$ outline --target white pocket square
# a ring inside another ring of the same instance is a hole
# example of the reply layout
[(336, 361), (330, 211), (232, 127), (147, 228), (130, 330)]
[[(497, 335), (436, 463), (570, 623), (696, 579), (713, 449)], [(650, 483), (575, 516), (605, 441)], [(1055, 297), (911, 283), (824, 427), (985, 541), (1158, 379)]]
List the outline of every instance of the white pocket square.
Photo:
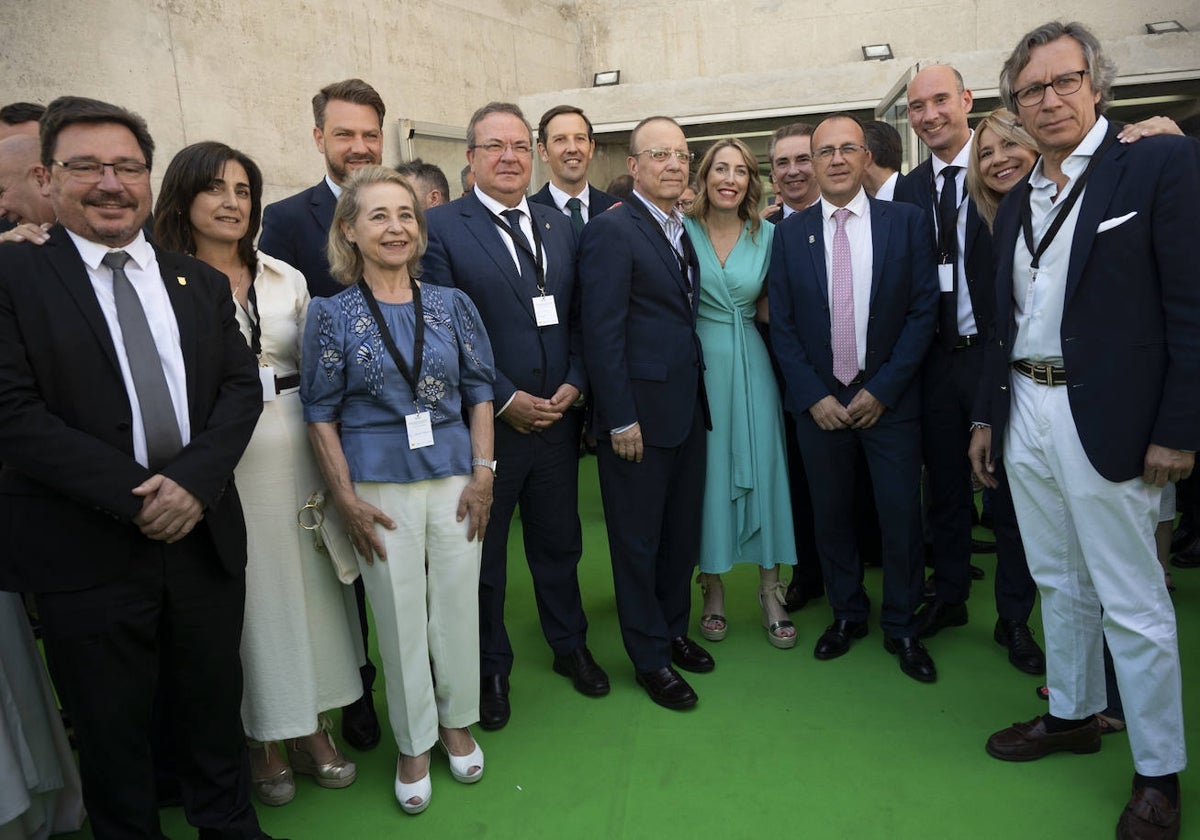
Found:
[(1122, 224), (1136, 216), (1138, 211), (1134, 211), (1119, 217), (1115, 217), (1101, 222), (1098, 226), (1097, 230), (1097, 234), (1105, 232)]

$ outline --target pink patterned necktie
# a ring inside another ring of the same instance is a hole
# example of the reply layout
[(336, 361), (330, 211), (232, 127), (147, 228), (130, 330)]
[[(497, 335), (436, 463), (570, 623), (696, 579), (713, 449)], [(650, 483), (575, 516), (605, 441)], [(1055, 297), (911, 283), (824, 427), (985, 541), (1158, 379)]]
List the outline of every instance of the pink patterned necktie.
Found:
[(847, 208), (835, 210), (834, 217), (837, 226), (833, 237), (832, 256), (832, 348), (834, 377), (847, 386), (858, 374), (857, 349), (855, 325), (853, 275), (850, 248), (844, 224), (851, 213)]

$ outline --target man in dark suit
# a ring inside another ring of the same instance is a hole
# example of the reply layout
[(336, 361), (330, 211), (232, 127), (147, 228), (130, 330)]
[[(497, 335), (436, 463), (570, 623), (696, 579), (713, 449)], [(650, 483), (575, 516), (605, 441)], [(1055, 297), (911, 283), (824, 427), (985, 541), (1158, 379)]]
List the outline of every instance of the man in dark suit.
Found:
[[(931, 150), (932, 157), (913, 170), (896, 190), (895, 199), (922, 207), (933, 231), (928, 246), (938, 259), (941, 288), (937, 334), (924, 363), (922, 425), (924, 458), (929, 484), (928, 519), (932, 540), (935, 585), (934, 600), (921, 610), (921, 636), (928, 637), (947, 627), (966, 625), (968, 618), (966, 602), (971, 587), (972, 515), (974, 496), (964, 455), (969, 440), (971, 412), (983, 364), (983, 339), (993, 322), (994, 272), (991, 236), (965, 189), (967, 163), (972, 152), (972, 133), (967, 120), (973, 100), (958, 71), (948, 65), (932, 65), (921, 70), (907, 86), (908, 114), (915, 131)], [(1027, 625), (1037, 592), (1026, 562), (1004, 472), (999, 470), (992, 505), (997, 557), (994, 593), (998, 617), (993, 634), (995, 641), (1007, 648), (1009, 661), (1020, 670), (1037, 675), (1045, 671), (1045, 657)]]
[(877, 120), (872, 120), (863, 124), (866, 144), (871, 154), (869, 163), (864, 172), (864, 187), (871, 196), (879, 200), (888, 201), (893, 200), (898, 184), (904, 180), (904, 176), (899, 171), (902, 164), (902, 142), (898, 131), (891, 124)]
[(857, 450), (861, 444), (871, 474), (883, 538), (884, 589), (881, 621), (887, 650), (898, 655), (902, 672), (925, 683), (937, 679), (934, 664), (917, 636), (916, 609), (920, 603), (922, 559), (919, 506), (920, 440), (919, 366), (933, 335), (937, 281), (923, 215), (915, 208), (871, 199), (862, 187), (862, 173), (869, 155), (860, 121), (850, 115), (834, 115), (817, 126), (812, 142), (821, 201), (778, 225), (769, 273), (771, 336), (785, 378), (787, 407), (795, 418), (798, 439), (812, 493), (817, 543), (834, 620), (817, 642), (813, 655), (828, 660), (846, 654), (853, 639), (866, 635), (869, 603), (862, 587), (862, 563), (856, 554), (853, 513)]
[(550, 180), (528, 200), (559, 210), (568, 217), (577, 236), (589, 219), (605, 211), (617, 201), (615, 197), (588, 184), (587, 171), (595, 149), (594, 135), (592, 125), (582, 110), (575, 106), (561, 105), (550, 109), (542, 116), (538, 126), (538, 151), (542, 161), (551, 168)]
[(326, 175), (318, 184), (264, 208), (259, 246), (261, 250), (297, 268), (305, 275), (312, 298), (336, 295), (343, 287), (331, 278), (325, 252), (329, 228), (342, 185), (350, 173), (363, 166), (380, 164), (382, 160), (384, 103), (374, 88), (360, 79), (355, 78), (327, 85), (312, 100), (314, 119), (313, 137), (317, 149), (325, 159)]
[[(384, 102), (374, 88), (360, 79), (354, 78), (325, 86), (312, 99), (314, 119), (313, 137), (318, 151), (325, 157), (326, 175), (319, 183), (290, 197), (266, 206), (263, 213), (262, 230), (258, 245), (261, 250), (299, 269), (304, 274), (311, 297), (329, 297), (343, 289), (329, 274), (326, 246), (334, 209), (345, 179), (357, 168), (382, 163)], [(352, 585), (359, 616), (364, 662), (360, 669), (364, 693), (358, 701), (343, 708), (342, 733), (347, 743), (359, 750), (370, 750), (380, 742), (381, 732), (373, 701), (373, 687), (377, 671), (369, 656), (369, 635), (364, 588), (360, 577)]]
[(1000, 759), (1025, 761), (1063, 750), (1084, 753), (1100, 750), (1100, 730), (1094, 714), (1107, 706), (1101, 642), (1106, 639), (1120, 686), (1135, 768), (1132, 795), (1117, 825), (1117, 838), (1176, 838), (1179, 833), (1180, 793), (1177, 773), (1186, 766), (1180, 667), (1174, 611), (1156, 555), (1154, 537), (1162, 485), (1191, 474), (1200, 433), (1200, 286), (1196, 284), (1195, 253), (1200, 227), (1194, 204), (1200, 192), (1200, 146), (1193, 139), (1159, 135), (1129, 146), (1116, 142), (1117, 127), (1103, 117), (1117, 70), (1095, 37), (1079, 23), (1050, 22), (1023, 36), (1001, 72), (1000, 95), (1036, 142), (1042, 155), (1026, 181), (1012, 188), (995, 222), (997, 277), (995, 331), (988, 342), (970, 457), (979, 480), (994, 485), (994, 465), (1003, 457), (1032, 572), (1042, 594), (1050, 712), (992, 735), (987, 752)]
[(697, 695), (671, 664), (696, 673), (713, 670), (713, 658), (688, 637), (691, 571), (697, 563), (706, 460), (705, 439), (708, 409), (703, 383), (703, 357), (695, 329), (700, 283), (699, 264), (674, 205), (688, 183), (688, 165), (692, 158), (681, 127), (669, 117), (650, 117), (640, 122), (631, 135), (627, 164), (634, 183), (633, 198), (596, 217), (585, 227), (580, 246), (579, 273), (583, 306), (584, 354), (593, 391), (599, 477), (609, 539), (617, 608), (624, 644), (640, 683), (653, 701), (671, 709), (695, 706)]
[(582, 412), (576, 407), (586, 387), (575, 284), (575, 239), (569, 220), (559, 213), (524, 200), (532, 169), (532, 132), (518, 106), (494, 101), (475, 112), (469, 125), (467, 157), (476, 181), (472, 192), (429, 213), (423, 280), (464, 290), (478, 308), (492, 344), (497, 367), (495, 437), (497, 469), (491, 517), (484, 540), (480, 577), (481, 726), (492, 730), (504, 727), (510, 716), (509, 689), (513, 652), (504, 622), (509, 527), (516, 508), (520, 506), (524, 544), (543, 632), (554, 653), (553, 670), (571, 678), (578, 691), (589, 696), (607, 695), (610, 683), (586, 647), (587, 625), (576, 572), (583, 548), (578, 510), (578, 444)]
[(0, 589), (36, 593), (48, 664), (77, 736), (85, 802), (96, 838), (160, 838), (149, 737), (156, 690), (172, 733), (187, 818), (206, 839), (262, 837), (249, 797), (249, 768), (240, 717), (242, 683), (239, 650), (244, 603), (245, 527), (232, 475), (261, 411), (262, 391), (254, 360), (238, 330), (226, 277), (199, 262), (152, 248), (140, 230), (150, 212), (153, 141), (142, 118), (112, 104), (67, 96), (52, 102), (42, 122), (42, 163), (50, 173), (48, 192), (59, 222), (45, 242), (0, 245), (0, 491), (5, 501)]

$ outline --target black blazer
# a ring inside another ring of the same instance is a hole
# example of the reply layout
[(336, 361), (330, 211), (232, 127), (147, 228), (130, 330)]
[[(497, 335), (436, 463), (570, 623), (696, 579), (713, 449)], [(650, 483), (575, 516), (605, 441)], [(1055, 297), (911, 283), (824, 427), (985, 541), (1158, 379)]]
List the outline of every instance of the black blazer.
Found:
[(331, 297), (345, 288), (331, 277), (326, 252), (328, 235), (337, 201), (324, 178), (319, 183), (303, 191), (264, 208), (261, 234), (257, 245), (262, 251), (285, 262), (301, 271), (305, 277), (311, 297)]
[[(131, 541), (142, 538), (132, 521), (143, 502), (130, 491), (152, 474), (133, 459), (131, 409), (111, 335), (76, 247), (61, 226), (55, 226), (42, 247), (20, 242), (0, 245), (0, 462), (0, 546), (0, 589), (19, 591), (68, 591), (88, 588), (121, 575), (129, 562)], [(262, 392), (255, 361), (239, 331), (226, 276), (194, 259), (156, 249), (158, 263), (175, 313), (186, 372), (191, 441), (161, 472), (195, 495), (206, 508), (201, 525), (209, 531), (221, 566), (237, 575), (246, 563), (245, 527), (232, 476), (262, 409)]]
[[(589, 201), (588, 205), (589, 215), (588, 222), (615, 204), (618, 200), (615, 196), (589, 185)], [(561, 213), (561, 209), (557, 207), (551, 194), (548, 181), (539, 191), (529, 197), (528, 201), (547, 206)]]

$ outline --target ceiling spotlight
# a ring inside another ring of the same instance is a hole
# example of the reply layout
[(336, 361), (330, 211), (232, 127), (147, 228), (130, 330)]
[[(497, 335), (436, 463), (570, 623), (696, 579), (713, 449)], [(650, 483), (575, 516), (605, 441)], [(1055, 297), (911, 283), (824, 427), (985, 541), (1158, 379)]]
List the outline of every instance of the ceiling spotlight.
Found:
[(881, 61), (894, 59), (894, 55), (890, 44), (884, 43), (885, 44), (864, 45), (861, 47), (863, 54), (863, 58), (868, 61), (875, 60)]
[(609, 70), (595, 73), (593, 79), (593, 87), (618, 85), (620, 80), (620, 70)]
[(1188, 31), (1185, 27), (1176, 20), (1166, 20), (1150, 23), (1146, 23), (1145, 27), (1148, 34), (1162, 34), (1176, 32), (1184, 32)]

